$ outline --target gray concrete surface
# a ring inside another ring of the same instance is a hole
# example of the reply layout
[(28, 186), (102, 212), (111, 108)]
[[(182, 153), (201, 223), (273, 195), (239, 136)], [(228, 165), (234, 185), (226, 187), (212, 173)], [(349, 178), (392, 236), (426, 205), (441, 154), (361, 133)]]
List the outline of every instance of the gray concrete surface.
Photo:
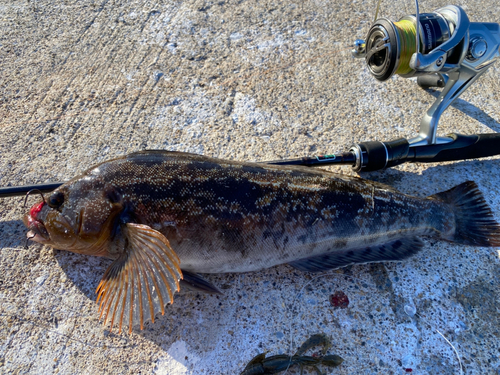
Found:
[[(363, 64), (350, 58), (349, 47), (353, 40), (365, 35), (373, 18), (375, 1), (203, 1), (19, 0), (0, 2), (0, 185), (6, 186), (68, 179), (99, 161), (142, 149), (178, 150), (237, 160), (268, 160), (344, 150), (356, 141), (412, 137), (436, 93), (419, 89), (414, 81), (395, 77), (383, 84), (374, 81)], [(130, 335), (111, 333), (98, 322), (94, 291), (110, 261), (62, 252), (34, 244), (24, 250), (23, 198), (0, 199), (0, 373), (74, 373), (238, 374), (258, 352), (291, 353), (311, 334), (323, 332), (333, 338), (332, 352), (346, 359), (340, 368), (322, 370), (334, 374), (460, 374), (458, 354), (465, 374), (500, 374), (499, 249), (474, 248), (427, 240), (425, 250), (406, 262), (356, 266), (318, 276), (301, 273), (286, 265), (248, 274), (211, 275), (207, 277), (226, 292), (221, 296), (181, 293), (156, 322)], [(407, 165), (366, 176), (389, 184), (406, 193), (422, 196), (445, 190), (468, 179), (476, 180), (499, 220), (499, 158), (485, 160), (425, 165)], [(500, 131), (500, 65), (493, 67), (447, 111), (440, 122), (440, 135), (454, 131), (468, 134)], [(472, 21), (500, 22), (500, 10), (495, 0), (465, 0), (460, 2)], [(394, 20), (413, 11), (412, 2), (382, 2), (381, 14)], [(350, 298), (348, 308), (333, 308), (329, 298), (340, 290)], [(421, 11), (431, 11), (448, 3), (441, 1), (421, 1)], [(349, 175), (349, 167), (331, 169)]]

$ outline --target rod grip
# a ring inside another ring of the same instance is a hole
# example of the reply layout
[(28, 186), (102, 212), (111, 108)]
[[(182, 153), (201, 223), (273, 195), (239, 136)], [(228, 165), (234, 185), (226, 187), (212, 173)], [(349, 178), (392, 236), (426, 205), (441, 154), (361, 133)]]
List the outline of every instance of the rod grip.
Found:
[(452, 142), (419, 146), (412, 146), (406, 139), (402, 138), (387, 142), (372, 141), (370, 142), (362, 142), (352, 148), (358, 150), (359, 160), (353, 168), (356, 172), (363, 171), (373, 171), (395, 166), (405, 162), (416, 162), (425, 163), (451, 161), (456, 161), (470, 159), (481, 158), (500, 154), (500, 133), (493, 133), (466, 135), (454, 133), (446, 135), (453, 140)]
[(408, 157), (408, 161), (415, 162), (434, 162), (453, 161), (478, 158), (492, 156), (500, 154), (500, 133), (490, 133), (470, 135), (464, 135), (454, 133), (447, 135), (454, 140), (446, 144), (430, 145), (411, 148)]

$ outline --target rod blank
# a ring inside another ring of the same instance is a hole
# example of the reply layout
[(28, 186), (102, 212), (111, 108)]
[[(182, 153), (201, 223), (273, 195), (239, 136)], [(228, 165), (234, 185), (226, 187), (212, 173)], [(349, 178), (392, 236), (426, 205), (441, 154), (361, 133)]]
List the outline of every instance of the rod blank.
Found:
[(0, 198), (6, 197), (23, 196), (27, 194), (30, 190), (37, 189), (44, 193), (50, 192), (54, 190), (63, 184), (63, 182), (53, 182), (55, 183), (50, 183), (31, 185), (20, 186), (6, 187), (0, 187)]

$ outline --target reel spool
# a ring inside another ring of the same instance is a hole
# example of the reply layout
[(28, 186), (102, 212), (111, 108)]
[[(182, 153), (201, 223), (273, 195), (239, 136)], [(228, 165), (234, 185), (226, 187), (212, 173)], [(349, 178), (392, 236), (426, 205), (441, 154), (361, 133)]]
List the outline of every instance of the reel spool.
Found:
[[(366, 39), (366, 54), (365, 61), (372, 75), (379, 81), (384, 81), (397, 74), (407, 78), (414, 76), (418, 73), (410, 67), (410, 61), (412, 56), (416, 51), (416, 17), (410, 15), (404, 17), (397, 22), (392, 22), (385, 18), (378, 19), (371, 27)], [(427, 13), (420, 15), (419, 29), (421, 37), (419, 47), (424, 54), (428, 53), (449, 39), (450, 35), (454, 29), (453, 23), (448, 23), (444, 17), (438, 13)]]

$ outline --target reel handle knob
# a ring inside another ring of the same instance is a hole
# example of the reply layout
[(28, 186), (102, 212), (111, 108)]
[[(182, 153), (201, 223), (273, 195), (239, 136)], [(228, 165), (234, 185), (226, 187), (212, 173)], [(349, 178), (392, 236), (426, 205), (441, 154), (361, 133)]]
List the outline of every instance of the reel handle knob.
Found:
[(364, 58), (366, 54), (366, 44), (364, 40), (360, 39), (356, 39), (353, 46), (353, 50), (351, 52), (353, 57), (356, 58)]

